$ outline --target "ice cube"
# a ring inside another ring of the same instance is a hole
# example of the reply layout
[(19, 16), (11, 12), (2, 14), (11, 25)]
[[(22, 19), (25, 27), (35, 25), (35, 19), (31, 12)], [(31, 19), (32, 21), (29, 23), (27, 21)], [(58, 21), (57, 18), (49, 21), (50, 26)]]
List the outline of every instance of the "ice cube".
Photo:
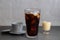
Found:
[(31, 24), (34, 24), (35, 22), (35, 20), (32, 20)]

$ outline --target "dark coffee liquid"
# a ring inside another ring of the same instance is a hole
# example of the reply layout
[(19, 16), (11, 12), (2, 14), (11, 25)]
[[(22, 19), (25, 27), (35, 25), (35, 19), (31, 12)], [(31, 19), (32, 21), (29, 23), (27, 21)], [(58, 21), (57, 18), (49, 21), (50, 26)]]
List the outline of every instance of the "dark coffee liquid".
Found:
[(26, 22), (27, 34), (30, 36), (36, 36), (38, 33), (38, 28), (40, 16), (40, 13), (37, 13), (38, 15), (29, 14), (25, 13), (25, 18)]

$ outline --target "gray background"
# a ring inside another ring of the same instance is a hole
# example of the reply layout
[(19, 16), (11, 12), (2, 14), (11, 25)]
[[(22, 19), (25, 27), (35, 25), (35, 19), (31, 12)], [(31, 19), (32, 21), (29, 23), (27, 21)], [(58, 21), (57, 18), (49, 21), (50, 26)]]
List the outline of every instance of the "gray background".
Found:
[(59, 19), (60, 15), (60, 0), (0, 0), (0, 25), (5, 25), (3, 26), (10, 25), (11, 25), (11, 23), (19, 21), (17, 22), (21, 22), (21, 20), (24, 24), (25, 25), (24, 13), (24, 9), (27, 8), (40, 8), (41, 10), (41, 18), (39, 26), (40, 24), (41, 26), (42, 21), (46, 20), (47, 21), (51, 21), (53, 26), (60, 26), (60, 17)]

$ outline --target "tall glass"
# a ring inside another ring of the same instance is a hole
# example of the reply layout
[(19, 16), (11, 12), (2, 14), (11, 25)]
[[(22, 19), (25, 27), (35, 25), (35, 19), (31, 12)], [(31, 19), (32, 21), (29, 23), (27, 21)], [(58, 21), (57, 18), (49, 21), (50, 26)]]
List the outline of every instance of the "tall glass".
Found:
[(29, 38), (33, 38), (37, 37), (38, 33), (38, 29), (40, 16), (40, 9), (34, 8), (29, 8), (24, 10), (25, 14), (26, 27), (26, 36)]

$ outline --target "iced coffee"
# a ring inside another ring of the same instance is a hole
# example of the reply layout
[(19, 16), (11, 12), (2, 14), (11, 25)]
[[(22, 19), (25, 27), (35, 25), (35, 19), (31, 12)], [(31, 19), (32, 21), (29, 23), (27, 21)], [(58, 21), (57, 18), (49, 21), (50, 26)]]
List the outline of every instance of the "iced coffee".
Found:
[[(38, 35), (38, 26), (39, 26), (39, 20), (40, 20), (40, 12), (38, 10), (35, 11), (35, 10), (32, 9), (32, 10), (30, 10), (28, 12), (25, 12), (25, 21), (26, 21), (26, 34), (27, 34), (27, 36), (29, 36), (29, 37), (34, 37)], [(34, 10), (32, 11), (32, 10)]]

